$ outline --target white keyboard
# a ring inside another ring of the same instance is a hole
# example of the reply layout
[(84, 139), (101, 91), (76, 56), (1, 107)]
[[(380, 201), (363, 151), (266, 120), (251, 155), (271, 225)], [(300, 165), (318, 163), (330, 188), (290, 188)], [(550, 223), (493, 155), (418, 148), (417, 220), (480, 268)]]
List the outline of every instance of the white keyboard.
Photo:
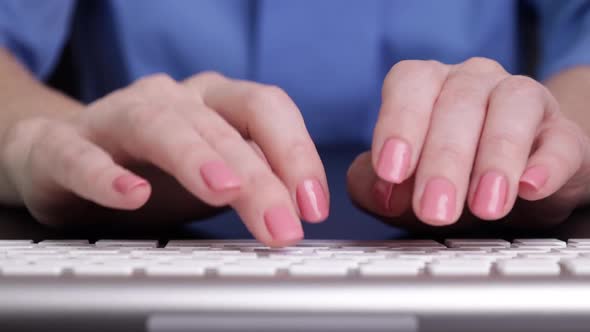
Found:
[(220, 278), (245, 277), (277, 278), (332, 277), (341, 278), (406, 277), (416, 276), (437, 278), (457, 277), (487, 278), (492, 277), (577, 277), (590, 276), (590, 239), (571, 239), (566, 242), (556, 239), (517, 239), (512, 242), (499, 239), (449, 239), (442, 243), (431, 240), (354, 241), (331, 241), (307, 240), (294, 247), (276, 249), (265, 247), (258, 242), (246, 240), (171, 240), (164, 244), (157, 241), (131, 240), (101, 240), (91, 244), (86, 240), (49, 240), (36, 243), (30, 240), (0, 240), (0, 277), (154, 277), (187, 277)]

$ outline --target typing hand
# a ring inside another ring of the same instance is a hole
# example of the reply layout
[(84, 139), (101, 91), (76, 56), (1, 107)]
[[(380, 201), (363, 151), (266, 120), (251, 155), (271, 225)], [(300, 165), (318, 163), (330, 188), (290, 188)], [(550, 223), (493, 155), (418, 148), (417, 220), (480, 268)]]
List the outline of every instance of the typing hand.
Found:
[(428, 61), (403, 61), (393, 66), (384, 81), (380, 114), (376, 127), (371, 151), (362, 154), (353, 162), (348, 175), (349, 193), (359, 206), (382, 217), (384, 221), (403, 226), (416, 225), (416, 219), (433, 226), (451, 225), (458, 221), (463, 213), (487, 220), (498, 220), (508, 215), (518, 217), (505, 219), (540, 226), (552, 225), (564, 220), (577, 205), (588, 201), (588, 187), (590, 183), (590, 159), (588, 138), (577, 125), (568, 120), (560, 111), (557, 101), (543, 85), (529, 78), (510, 75), (497, 63), (489, 59), (474, 58), (457, 65), (449, 65)]
[(52, 224), (67, 222), (81, 223), (92, 218), (97, 221), (132, 220), (142, 223), (202, 218), (227, 205), (235, 208), (247, 227), (257, 239), (268, 245), (285, 245), (298, 241), (303, 235), (299, 217), (312, 222), (319, 222), (328, 216), (328, 191), (324, 169), (297, 107), (281, 89), (249, 82), (232, 80), (213, 73), (202, 73), (180, 83), (162, 75), (144, 78), (93, 103), (68, 122), (41, 118), (18, 122), (10, 131), (3, 150), (5, 162), (23, 200), (30, 211), (41, 223)]

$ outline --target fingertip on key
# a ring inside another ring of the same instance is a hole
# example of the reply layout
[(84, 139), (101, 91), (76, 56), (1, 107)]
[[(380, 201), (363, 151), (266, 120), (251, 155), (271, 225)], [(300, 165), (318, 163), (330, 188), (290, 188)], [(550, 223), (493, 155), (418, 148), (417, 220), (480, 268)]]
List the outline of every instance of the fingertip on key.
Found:
[(264, 221), (267, 228), (274, 241), (281, 243), (283, 245), (293, 244), (303, 239), (303, 230), (300, 222), (287, 207), (281, 205), (268, 208), (264, 214)]

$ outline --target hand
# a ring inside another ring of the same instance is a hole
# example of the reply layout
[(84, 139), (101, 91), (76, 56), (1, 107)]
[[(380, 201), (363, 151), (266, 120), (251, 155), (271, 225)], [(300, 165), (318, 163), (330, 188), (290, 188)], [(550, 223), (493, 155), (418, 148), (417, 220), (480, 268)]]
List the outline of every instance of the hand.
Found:
[(38, 220), (47, 224), (56, 224), (68, 221), (78, 223), (90, 218), (101, 220), (134, 220), (142, 222), (202, 219), (219, 208), (228, 205), (236, 209), (246, 226), (257, 239), (268, 245), (277, 246), (294, 243), (303, 237), (299, 216), (311, 222), (318, 222), (326, 218), (328, 213), (328, 191), (324, 169), (297, 107), (281, 89), (250, 82), (231, 80), (215, 73), (203, 73), (179, 83), (166, 76), (157, 75), (142, 79), (91, 104), (74, 118), (64, 121), (40, 118), (21, 121), (12, 126), (2, 147), (2, 161), (27, 207)]
[(382, 105), (376, 127), (371, 151), (361, 155), (353, 162), (348, 175), (349, 191), (354, 201), (361, 207), (380, 216), (384, 221), (406, 226), (415, 225), (415, 218), (431, 226), (453, 225), (467, 209), (475, 216), (484, 220), (496, 220), (511, 215), (514, 221), (524, 224), (551, 225), (564, 220), (576, 206), (588, 201), (588, 186), (590, 182), (590, 156), (587, 136), (561, 113), (557, 101), (543, 85), (527, 77), (510, 75), (496, 61), (480, 58), (474, 58), (457, 65), (447, 65), (431, 61), (403, 61), (394, 66), (385, 79), (382, 92)]

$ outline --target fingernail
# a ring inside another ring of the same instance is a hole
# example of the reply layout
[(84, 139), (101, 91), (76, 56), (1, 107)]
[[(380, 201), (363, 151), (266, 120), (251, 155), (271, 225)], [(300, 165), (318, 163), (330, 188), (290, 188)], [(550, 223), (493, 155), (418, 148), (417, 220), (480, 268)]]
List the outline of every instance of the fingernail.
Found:
[(390, 203), (391, 193), (392, 195), (393, 184), (382, 180), (378, 178), (373, 186), (373, 196), (377, 203), (379, 208), (386, 212), (390, 211), (391, 207)]
[(396, 138), (391, 138), (387, 140), (382, 149), (377, 168), (377, 173), (381, 179), (398, 184), (402, 182), (406, 176), (409, 168), (410, 160), (410, 146), (405, 142)]
[(444, 225), (450, 223), (454, 215), (456, 203), (456, 191), (454, 185), (448, 180), (441, 177), (430, 179), (425, 188), (421, 201), (422, 217), (426, 220), (439, 225)]
[(520, 186), (526, 186), (530, 187), (535, 191), (539, 190), (546, 182), (548, 180), (549, 174), (547, 168), (543, 166), (533, 166), (528, 168), (520, 178)]
[(148, 183), (147, 181), (139, 177), (132, 174), (126, 174), (118, 177), (113, 181), (113, 188), (119, 193), (124, 195), (141, 186), (147, 185)]
[(200, 171), (202, 177), (211, 190), (216, 191), (222, 191), (237, 188), (240, 186), (241, 182), (239, 177), (222, 161), (213, 161), (205, 163), (201, 166)]
[(318, 180), (314, 179), (307, 179), (299, 184), (296, 191), (297, 202), (303, 218), (310, 222), (319, 222), (326, 218), (328, 213), (328, 205), (326, 196), (322, 187)]
[(489, 171), (481, 177), (474, 197), (473, 206), (479, 217), (486, 219), (498, 218), (503, 212), (505, 206), (508, 186), (506, 177), (502, 174), (496, 171)]
[(267, 209), (264, 215), (265, 225), (274, 239), (283, 242), (290, 242), (299, 240), (303, 238), (303, 231), (300, 222), (294, 218), (290, 210), (283, 206), (278, 206)]

